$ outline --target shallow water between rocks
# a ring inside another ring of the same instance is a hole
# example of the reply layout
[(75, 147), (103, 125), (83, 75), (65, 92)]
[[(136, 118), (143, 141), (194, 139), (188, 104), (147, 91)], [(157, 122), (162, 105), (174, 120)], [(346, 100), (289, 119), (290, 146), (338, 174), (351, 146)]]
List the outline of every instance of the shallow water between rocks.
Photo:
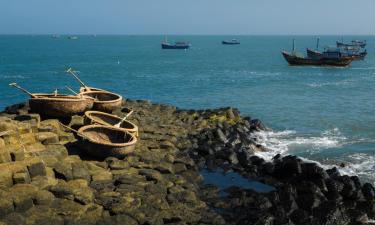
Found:
[(214, 171), (206, 169), (201, 170), (201, 174), (204, 178), (204, 184), (215, 185), (220, 189), (220, 195), (223, 197), (228, 194), (224, 190), (232, 186), (236, 186), (245, 189), (250, 189), (260, 193), (265, 193), (270, 192), (275, 190), (275, 188), (269, 185), (264, 184), (260, 182), (245, 178), (238, 173), (234, 172), (224, 172), (221, 168)]

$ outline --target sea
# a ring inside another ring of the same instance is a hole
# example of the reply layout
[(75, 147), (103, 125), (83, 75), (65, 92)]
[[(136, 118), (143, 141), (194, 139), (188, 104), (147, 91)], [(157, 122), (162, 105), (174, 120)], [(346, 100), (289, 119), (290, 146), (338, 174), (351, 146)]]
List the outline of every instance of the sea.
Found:
[[(70, 67), (77, 71), (78, 76), (88, 85), (110, 90), (131, 99), (148, 99), (154, 102), (172, 104), (185, 109), (200, 109), (232, 106), (239, 109), (243, 115), (262, 120), (269, 130), (252, 134), (260, 144), (265, 145), (270, 151), (258, 155), (270, 160), (276, 153), (297, 155), (307, 160), (315, 161), (327, 168), (345, 163), (342, 173), (360, 176), (363, 180), (374, 183), (375, 177), (375, 36), (320, 36), (320, 48), (334, 44), (338, 40), (350, 41), (354, 39), (367, 40), (368, 57), (362, 61), (356, 61), (346, 68), (322, 67), (305, 67), (289, 66), (282, 57), (281, 51), (292, 49), (292, 39), (295, 39), (296, 49), (305, 54), (306, 47), (315, 48), (317, 36), (167, 36), (170, 41), (189, 41), (192, 46), (187, 50), (162, 50), (160, 44), (164, 36), (110, 35), (78, 35), (78, 40), (72, 40), (63, 35), (58, 38), (53, 38), (49, 35), (1, 35), (0, 40), (0, 111), (9, 105), (26, 101), (28, 96), (16, 89), (12, 88), (7, 84), (14, 82), (32, 92), (52, 92), (56, 89), (61, 93), (69, 93), (65, 86), (78, 90), (79, 86), (76, 80), (65, 72)], [(222, 45), (220, 41), (235, 38), (241, 41), (240, 45)]]

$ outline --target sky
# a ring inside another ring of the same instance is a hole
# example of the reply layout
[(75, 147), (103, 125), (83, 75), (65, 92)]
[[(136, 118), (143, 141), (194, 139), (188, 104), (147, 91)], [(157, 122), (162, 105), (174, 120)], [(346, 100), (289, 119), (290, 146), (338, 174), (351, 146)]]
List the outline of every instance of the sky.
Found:
[(0, 0), (0, 34), (143, 34), (150, 35), (154, 34), (209, 35), (235, 34), (252, 35), (282, 35), (295, 34), (306, 35), (310, 34), (319, 35), (375, 35), (375, 0)]

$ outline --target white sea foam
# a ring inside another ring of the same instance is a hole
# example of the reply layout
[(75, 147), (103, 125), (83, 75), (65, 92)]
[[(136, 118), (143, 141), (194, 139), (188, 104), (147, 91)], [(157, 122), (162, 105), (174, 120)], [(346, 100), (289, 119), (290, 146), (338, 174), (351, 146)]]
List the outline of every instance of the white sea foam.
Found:
[(331, 82), (315, 83), (317, 82), (307, 84), (309, 87), (318, 88), (329, 86), (346, 86), (352, 84), (353, 80), (347, 79), (348, 80), (343, 80), (335, 82)]
[[(341, 134), (340, 130), (337, 128), (325, 131), (318, 135), (314, 136), (310, 135), (302, 135), (292, 130), (286, 130), (278, 132), (276, 131), (262, 131), (253, 133), (251, 137), (256, 138), (258, 144), (265, 146), (270, 151), (255, 153), (259, 156), (267, 160), (271, 160), (276, 154), (286, 155), (287, 154), (293, 154), (294, 151), (298, 152), (299, 151), (314, 153), (331, 148), (340, 147), (347, 144), (351, 144), (361, 142), (369, 143), (370, 141), (366, 139), (362, 139), (355, 141), (351, 141)], [(327, 163), (323, 162), (321, 163), (316, 161), (301, 157), (304, 161), (308, 161), (316, 163), (325, 169), (329, 169), (333, 167), (337, 167), (342, 175), (359, 175), (365, 182), (372, 181), (375, 185), (375, 176), (374, 172), (375, 168), (375, 156), (363, 153), (354, 153), (342, 158), (342, 161), (338, 161), (337, 163), (332, 163), (336, 160), (328, 160)], [(337, 166), (341, 162), (345, 162), (345, 167)]]
[(354, 153), (356, 154), (349, 155), (349, 161), (351, 162), (349, 166), (354, 172), (355, 173), (364, 178), (370, 180), (374, 181), (375, 179), (374, 168), (375, 170), (375, 158), (373, 155), (369, 155), (364, 153)]
[(26, 79), (26, 76), (20, 75), (0, 75), (1, 78), (6, 79)]
[(351, 67), (353, 68), (349, 68), (352, 70), (375, 70), (375, 67)]
[(338, 128), (333, 129), (322, 132), (319, 136), (315, 136), (303, 135), (299, 134), (295, 131), (291, 130), (287, 130), (278, 132), (272, 131), (262, 131), (253, 133), (251, 136), (256, 139), (258, 144), (265, 146), (270, 151), (257, 153), (260, 156), (266, 159), (270, 159), (276, 154), (285, 154), (294, 151), (300, 150), (309, 151), (312, 153), (314, 153), (323, 149), (337, 147), (341, 146), (346, 139), (344, 136), (342, 136)]

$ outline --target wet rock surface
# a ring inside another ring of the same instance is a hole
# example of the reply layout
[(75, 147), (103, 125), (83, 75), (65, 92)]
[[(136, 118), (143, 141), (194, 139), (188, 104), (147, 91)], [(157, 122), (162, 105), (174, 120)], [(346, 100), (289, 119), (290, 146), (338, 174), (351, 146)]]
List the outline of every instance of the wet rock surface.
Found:
[[(36, 114), (28, 114), (27, 106), (20, 104), (9, 107), (0, 115), (0, 221), (4, 224), (127, 224), (131, 225), (182, 224), (277, 224), (283, 225), (302, 224), (323, 224), (327, 225), (364, 224), (375, 215), (375, 189), (370, 183), (362, 184), (358, 177), (342, 176), (336, 168), (325, 170), (314, 163), (304, 161), (294, 156), (276, 156), (270, 163), (254, 155), (258, 151), (267, 151), (250, 137), (249, 133), (266, 129), (261, 121), (241, 116), (238, 110), (231, 108), (224, 108), (212, 110), (181, 110), (171, 106), (142, 101), (126, 100), (122, 109), (113, 113), (123, 117), (131, 108), (135, 111), (129, 120), (139, 126), (139, 139), (134, 153), (123, 159), (111, 157), (103, 159), (94, 159), (82, 150), (76, 135), (61, 126), (62, 122), (76, 129), (83, 125), (83, 118), (78, 115), (63, 121), (41, 118)], [(275, 187), (274, 191), (263, 193), (235, 186), (225, 189), (226, 195), (220, 195), (220, 188), (212, 185), (205, 185), (199, 170), (206, 169), (214, 170), (218, 169), (240, 173), (244, 177)]]

